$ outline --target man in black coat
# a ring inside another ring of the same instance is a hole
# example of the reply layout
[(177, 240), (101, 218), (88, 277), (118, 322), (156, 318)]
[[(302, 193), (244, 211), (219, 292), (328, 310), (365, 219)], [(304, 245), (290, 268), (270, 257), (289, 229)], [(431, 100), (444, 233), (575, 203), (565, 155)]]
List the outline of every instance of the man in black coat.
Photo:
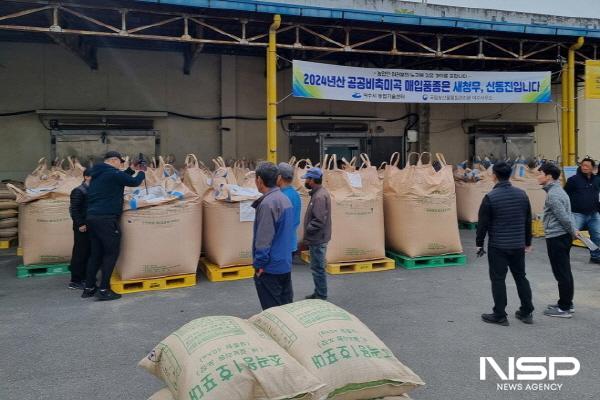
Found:
[(71, 279), (68, 288), (75, 289), (83, 290), (85, 286), (85, 276), (87, 264), (90, 253), (90, 242), (86, 224), (87, 206), (87, 193), (91, 179), (90, 170), (86, 169), (83, 174), (84, 180), (81, 185), (72, 190), (70, 197), (70, 208), (69, 206), (70, 215), (73, 221), (74, 243), (70, 265)]
[(480, 207), (476, 243), (478, 254), (483, 254), (483, 249), (486, 233), (488, 237), (488, 252), (489, 272), (494, 303), (493, 313), (482, 315), (482, 321), (506, 326), (509, 325), (506, 312), (507, 298), (505, 279), (509, 268), (514, 278), (521, 303), (520, 309), (516, 311), (515, 317), (525, 323), (529, 324), (533, 323), (532, 314), (534, 308), (532, 302), (532, 294), (529, 282), (526, 277), (525, 268), (525, 253), (531, 251), (532, 233), (531, 207), (527, 194), (522, 190), (512, 186), (509, 180), (512, 170), (510, 166), (504, 162), (495, 163), (493, 168), (494, 178), (497, 183), (492, 190), (484, 198)]
[[(564, 189), (569, 196), (571, 204), (571, 208), (577, 231), (588, 229), (591, 239), (596, 245), (600, 246), (600, 215), (599, 211), (600, 189), (597, 179), (599, 178), (593, 173), (595, 165), (595, 161), (590, 158), (584, 158), (581, 162), (576, 174), (568, 179)], [(600, 250), (590, 251), (590, 262), (600, 264)]]

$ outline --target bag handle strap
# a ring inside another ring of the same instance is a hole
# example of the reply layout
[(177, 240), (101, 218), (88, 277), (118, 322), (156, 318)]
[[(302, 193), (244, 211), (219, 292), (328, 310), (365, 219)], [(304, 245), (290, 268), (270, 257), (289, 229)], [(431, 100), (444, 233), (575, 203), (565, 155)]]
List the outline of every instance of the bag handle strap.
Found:
[(382, 162), (378, 168), (378, 170), (385, 170), (386, 166), (387, 168), (388, 163), (384, 161), (385, 162)]
[(442, 166), (446, 166), (447, 164), (445, 157), (442, 153), (437, 153), (435, 154), (437, 159), (442, 165)]
[(330, 156), (331, 155), (325, 154), (320, 164), (322, 165), (322, 167), (324, 170), (328, 168), (328, 163)]
[(371, 167), (372, 165), (369, 157), (366, 153), (362, 153), (361, 152), (360, 157), (362, 161), (361, 170), (362, 168)]
[(414, 165), (418, 165), (420, 162), (421, 155), (419, 153), (415, 152), (410, 152), (407, 157), (406, 167), (412, 166), (411, 165), (411, 157), (416, 156), (417, 156), (416, 160)]
[[(430, 156), (432, 156), (430, 152), (424, 152), (420, 154), (418, 162), (418, 165), (431, 165), (432, 157)], [(423, 163), (423, 158), (426, 154), (427, 155), (428, 163)]]
[(400, 160), (400, 153), (398, 152), (394, 152), (391, 156), (389, 163), (390, 166), (397, 166)]
[(332, 170), (338, 170), (337, 163), (337, 156), (338, 155), (334, 154), (332, 155), (331, 155), (328, 161), (327, 169)]

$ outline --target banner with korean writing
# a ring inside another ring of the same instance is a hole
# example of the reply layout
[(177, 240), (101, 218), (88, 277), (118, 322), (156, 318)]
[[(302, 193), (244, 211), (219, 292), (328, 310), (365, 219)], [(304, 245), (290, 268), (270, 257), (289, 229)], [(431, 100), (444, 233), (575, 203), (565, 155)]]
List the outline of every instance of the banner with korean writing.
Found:
[(600, 99), (600, 61), (594, 60), (586, 60), (585, 65), (585, 99)]
[(407, 70), (350, 67), (293, 60), (293, 96), (298, 97), (318, 99), (377, 102), (422, 103), (547, 103), (552, 101), (551, 90), (551, 72), (500, 72)]

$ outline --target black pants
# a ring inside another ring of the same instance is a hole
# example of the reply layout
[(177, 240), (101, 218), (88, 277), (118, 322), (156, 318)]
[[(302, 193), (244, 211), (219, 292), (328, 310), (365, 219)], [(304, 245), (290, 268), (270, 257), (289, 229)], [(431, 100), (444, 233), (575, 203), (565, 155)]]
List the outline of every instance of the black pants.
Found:
[(120, 252), (121, 233), (118, 216), (89, 216), (87, 220), (87, 226), (89, 231), (91, 244), (91, 253), (87, 268), (86, 279), (86, 287), (91, 288), (95, 286), (98, 270), (102, 271), (102, 275), (101, 282), (99, 286), (100, 289), (108, 289), (110, 285), (110, 279)]
[(291, 277), (291, 273), (279, 274), (273, 274), (263, 273), (259, 276), (255, 275), (254, 280), (261, 306), (263, 310), (273, 307), (291, 303), (293, 302), (293, 291)]
[(514, 278), (521, 303), (520, 311), (524, 314), (530, 314), (534, 309), (532, 302), (532, 294), (529, 282), (526, 277), (525, 268), (525, 253), (524, 249), (514, 249), (508, 250), (489, 247), (488, 250), (489, 272), (494, 302), (494, 314), (501, 316), (506, 316), (507, 297), (505, 280), (509, 268)]
[(70, 265), (71, 277), (71, 282), (84, 282), (86, 275), (86, 270), (90, 253), (90, 240), (88, 232), (80, 232), (78, 228), (74, 228), (74, 243)]
[(570, 234), (566, 234), (561, 236), (546, 239), (547, 249), (553, 274), (558, 283), (559, 296), (558, 305), (562, 310), (567, 311), (572, 307), (574, 294), (574, 281), (571, 269), (570, 260), (570, 252), (572, 245), (572, 238)]

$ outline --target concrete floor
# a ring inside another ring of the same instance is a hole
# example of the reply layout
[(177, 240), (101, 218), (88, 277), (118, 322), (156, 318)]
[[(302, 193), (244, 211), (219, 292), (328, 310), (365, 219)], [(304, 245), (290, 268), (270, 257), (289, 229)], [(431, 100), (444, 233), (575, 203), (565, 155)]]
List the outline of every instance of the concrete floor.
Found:
[[(510, 327), (491, 326), (480, 321), (480, 313), (490, 311), (491, 299), (486, 261), (473, 258), (474, 232), (461, 232), (470, 261), (468, 266), (407, 271), (400, 268), (394, 271), (330, 277), (330, 300), (355, 314), (386, 342), (399, 359), (421, 376), (428, 385), (412, 394), (415, 400), (487, 400), (504, 399), (575, 400), (600, 398), (600, 266), (588, 264), (587, 250), (576, 248), (571, 252), (576, 283), (576, 315), (571, 320), (553, 319), (540, 314), (547, 304), (556, 301), (557, 289), (548, 264), (543, 240), (536, 240), (534, 253), (528, 256), (528, 272), (533, 288), (536, 310), (534, 326), (527, 326), (511, 317), (519, 304), (512, 279), (508, 279)], [(193, 288), (129, 295), (118, 301), (103, 303), (80, 299), (80, 293), (66, 289), (67, 277), (15, 279), (16, 258), (13, 250), (0, 252), (0, 400), (59, 399), (145, 399), (162, 386), (158, 380), (135, 366), (155, 344), (189, 320), (203, 316), (220, 314), (248, 317), (260, 311), (252, 281), (211, 283), (203, 279)], [(505, 392), (497, 390), (496, 381), (479, 381), (479, 360), (480, 356), (494, 356), (501, 364), (510, 356), (562, 356), (577, 357), (582, 365), (578, 376), (558, 379), (563, 385), (560, 392), (517, 391)], [(294, 286), (298, 299), (312, 290), (310, 272), (306, 266), (295, 265)]]

